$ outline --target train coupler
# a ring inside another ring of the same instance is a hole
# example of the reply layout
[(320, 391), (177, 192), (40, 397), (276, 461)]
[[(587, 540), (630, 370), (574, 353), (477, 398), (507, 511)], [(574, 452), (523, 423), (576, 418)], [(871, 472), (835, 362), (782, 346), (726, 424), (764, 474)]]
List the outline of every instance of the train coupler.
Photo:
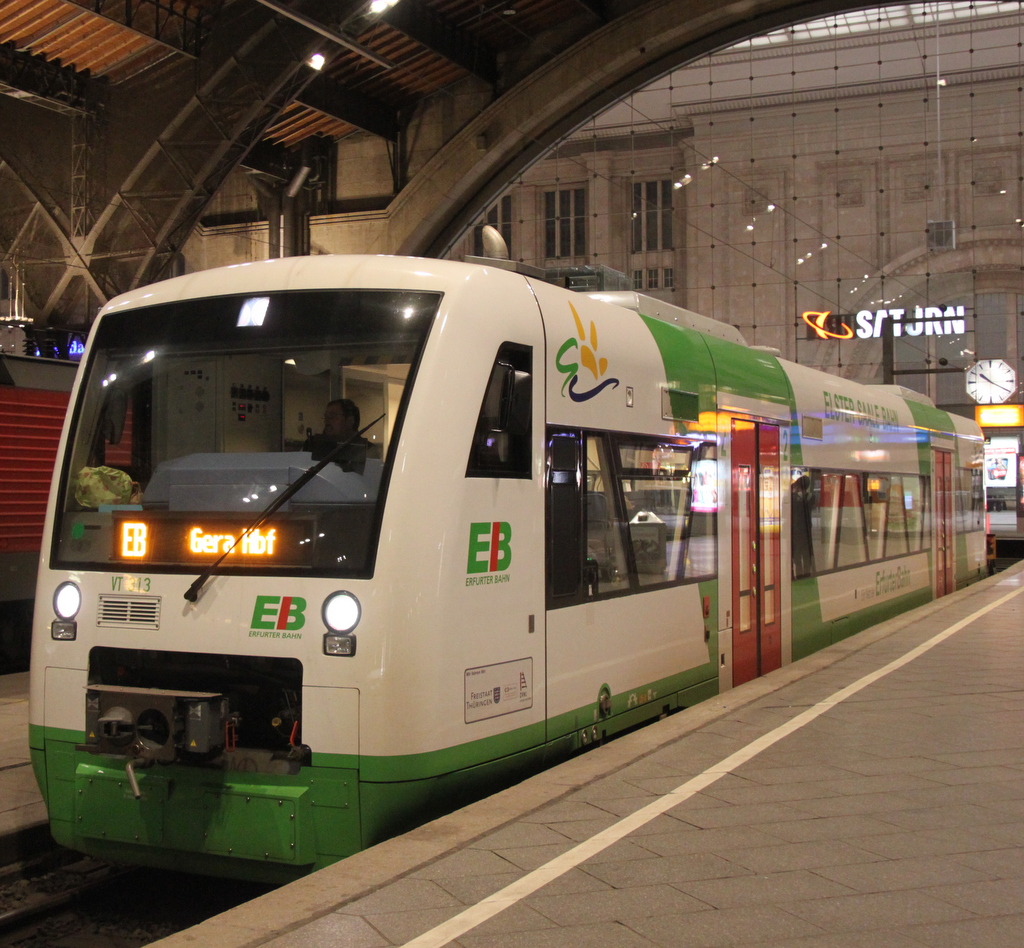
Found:
[(96, 684), (87, 686), (86, 707), (86, 743), (79, 748), (90, 753), (127, 758), (126, 773), (133, 792), (138, 797), (134, 768), (148, 766), (155, 762), (168, 763), (181, 759), (194, 759), (222, 751), (229, 730), (228, 722), (237, 727), (237, 715), (230, 714), (228, 697), (220, 693), (179, 691)]

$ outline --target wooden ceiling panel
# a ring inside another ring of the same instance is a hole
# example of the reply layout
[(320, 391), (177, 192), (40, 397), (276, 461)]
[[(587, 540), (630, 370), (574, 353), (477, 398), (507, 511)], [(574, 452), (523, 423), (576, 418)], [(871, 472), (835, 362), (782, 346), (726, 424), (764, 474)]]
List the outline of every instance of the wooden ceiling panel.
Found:
[(71, 20), (86, 15), (80, 10), (73, 10), (65, 4), (54, 3), (53, 0), (9, 0), (0, 10), (0, 42), (13, 42), (20, 48), (24, 49), (32, 43), (65, 26)]
[[(407, 31), (428, 37), (421, 43), (382, 19), (370, 22), (355, 39), (363, 47), (395, 64), (389, 70), (354, 51), (340, 47), (324, 37), (323, 51), (330, 61), (326, 71), (337, 84), (395, 109), (410, 109), (416, 102), (469, 75), (467, 69), (444, 56), (445, 51), (458, 60), (461, 50), (427, 48), (431, 28), (443, 27), (469, 50), (482, 49), (491, 55), (534, 41), (540, 32), (589, 12), (589, 0), (498, 0), (416, 0), (417, 22), (405, 21)], [(124, 82), (165, 57), (185, 55), (150, 36), (92, 12), (97, 0), (0, 0), (0, 42), (13, 42), (18, 49), (116, 83)], [(313, 134), (336, 138), (349, 134), (355, 126), (309, 107), (296, 105), (285, 111), (266, 137), (292, 145)], [(222, 0), (188, 0), (174, 5), (194, 18), (203, 9), (209, 14), (219, 9)], [(139, 25), (152, 18), (151, 10), (140, 9), (134, 21)], [(111, 17), (121, 16), (114, 7), (107, 9)], [(235, 0), (252, 4), (257, 0)]]
[(354, 126), (307, 107), (294, 103), (284, 111), (279, 121), (269, 128), (265, 137), (274, 142), (290, 147), (313, 135), (336, 139), (348, 134), (355, 130)]
[[(4, 0), (0, 12), (0, 42), (13, 42), (18, 50), (72, 66), (77, 70), (118, 82), (128, 79), (160, 59), (176, 53), (155, 38), (92, 12), (91, 3), (84, 0), (80, 3), (69, 0)], [(177, 4), (178, 8), (186, 10), (186, 4)]]
[(64, 64), (72, 63), (81, 71), (89, 70), (93, 76), (104, 76), (122, 61), (154, 44), (146, 39), (107, 21), (96, 22), (94, 18), (77, 18), (58, 33), (51, 33), (46, 40), (30, 44), (28, 51), (44, 56), (47, 60), (58, 59)]

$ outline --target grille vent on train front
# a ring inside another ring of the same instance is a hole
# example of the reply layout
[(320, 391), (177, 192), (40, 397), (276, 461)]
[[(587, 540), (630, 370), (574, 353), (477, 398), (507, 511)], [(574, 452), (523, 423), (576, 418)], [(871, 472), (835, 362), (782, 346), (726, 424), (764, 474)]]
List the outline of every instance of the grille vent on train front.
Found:
[(99, 595), (97, 626), (149, 629), (155, 630), (159, 628), (161, 598), (154, 596), (123, 596)]

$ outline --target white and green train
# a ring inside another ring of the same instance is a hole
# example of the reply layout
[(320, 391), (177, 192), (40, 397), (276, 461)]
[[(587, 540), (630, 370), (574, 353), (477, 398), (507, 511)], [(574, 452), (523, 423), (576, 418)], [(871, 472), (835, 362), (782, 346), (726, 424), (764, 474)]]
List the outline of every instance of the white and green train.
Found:
[[(888, 617), (976, 580), (985, 574), (979, 428), (895, 387), (861, 386), (748, 347), (733, 328), (633, 293), (577, 294), (506, 268), (421, 259), (322, 256), (269, 261), (198, 273), (140, 289), (106, 305), (93, 328), (66, 422), (45, 528), (33, 639), (30, 744), (54, 837), (63, 846), (115, 860), (277, 882), (323, 866), (594, 742), (736, 686)], [(364, 435), (342, 444), (317, 437), (326, 404), (341, 397), (360, 409)]]

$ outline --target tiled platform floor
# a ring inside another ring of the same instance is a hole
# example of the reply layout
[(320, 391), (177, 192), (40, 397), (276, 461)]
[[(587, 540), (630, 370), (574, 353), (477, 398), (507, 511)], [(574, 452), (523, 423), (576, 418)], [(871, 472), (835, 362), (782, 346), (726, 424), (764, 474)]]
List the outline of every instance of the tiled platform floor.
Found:
[[(501, 794), (329, 868), (160, 943), (161, 947), (371, 948), (454, 945), (472, 948), (706, 948), (719, 945), (770, 948), (1022, 948), (1024, 930), (1024, 566), (1014, 569), (553, 769)], [(689, 798), (568, 869), (503, 910), (449, 939), (434, 929), (610, 826), (961, 620), (974, 617), (955, 634), (763, 749)], [(1019, 592), (981, 616), (978, 611)]]
[[(28, 672), (0, 676), (0, 838), (31, 829), (38, 829), (46, 821), (46, 812), (40, 796), (30, 762), (28, 740)], [(0, 858), (4, 855), (4, 847), (0, 844)]]

